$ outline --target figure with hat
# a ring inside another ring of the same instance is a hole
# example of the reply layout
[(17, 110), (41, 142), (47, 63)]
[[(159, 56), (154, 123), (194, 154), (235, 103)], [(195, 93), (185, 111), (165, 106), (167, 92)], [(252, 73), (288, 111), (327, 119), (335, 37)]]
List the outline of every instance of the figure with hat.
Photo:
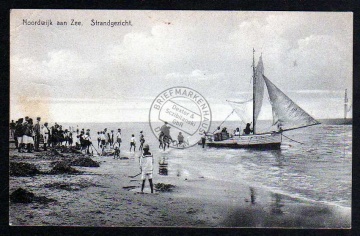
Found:
[(153, 155), (149, 152), (149, 148), (150, 149), (148, 144), (145, 144), (143, 148), (143, 153), (141, 156), (139, 161), (141, 173), (141, 178), (142, 182), (141, 193), (143, 193), (146, 178), (148, 178), (151, 190), (151, 193), (153, 193), (153, 184), (152, 179), (153, 175), (154, 159)]
[(40, 152), (39, 148), (41, 133), (40, 123), (41, 119), (40, 117), (37, 117), (37, 122), (34, 126), (34, 134), (35, 132), (34, 141), (34, 151), (38, 152), (39, 150)]

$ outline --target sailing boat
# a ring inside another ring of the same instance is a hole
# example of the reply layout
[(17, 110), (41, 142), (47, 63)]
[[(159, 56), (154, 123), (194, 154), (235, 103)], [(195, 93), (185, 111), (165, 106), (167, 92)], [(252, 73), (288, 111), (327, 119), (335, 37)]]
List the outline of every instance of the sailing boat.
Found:
[[(282, 140), (282, 132), (319, 124), (321, 124), (296, 104), (267, 78), (264, 74), (264, 68), (262, 60), (262, 56), (260, 56), (257, 66), (255, 68), (254, 49), (253, 52), (253, 97), (250, 101), (240, 102), (228, 101), (233, 108), (233, 112), (235, 111), (245, 124), (250, 123), (249, 119), (245, 117), (244, 112), (243, 105), (249, 102), (253, 103), (252, 121), (253, 129), (253, 134), (243, 135), (228, 137), (224, 135), (227, 138), (215, 141), (215, 138), (211, 138), (207, 143), (208, 146), (213, 147), (246, 148), (269, 149), (280, 149)], [(265, 84), (266, 85), (272, 110), (273, 119), (272, 126), (272, 130), (265, 132), (258, 132), (258, 117), (260, 113), (263, 101)]]

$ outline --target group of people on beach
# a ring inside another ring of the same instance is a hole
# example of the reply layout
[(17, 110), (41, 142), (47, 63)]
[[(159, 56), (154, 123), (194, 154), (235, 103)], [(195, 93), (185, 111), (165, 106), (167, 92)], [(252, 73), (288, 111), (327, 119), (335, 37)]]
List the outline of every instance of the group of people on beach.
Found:
[[(41, 117), (37, 117), (34, 125), (33, 119), (27, 116), (24, 118), (19, 118), (15, 123), (13, 119), (10, 124), (10, 137), (14, 139), (15, 145), (19, 152), (25, 152), (40, 151), (40, 144), (43, 140), (43, 150), (46, 151), (48, 146), (55, 147), (74, 147), (90, 155), (90, 147), (92, 147), (97, 151), (92, 142), (90, 133), (90, 129), (75, 129), (71, 127), (68, 129), (63, 129), (62, 126), (56, 123), (50, 127), (48, 122), (41, 124)], [(146, 177), (149, 181), (151, 192), (153, 192), (153, 187), (152, 178), (154, 158), (150, 151), (149, 145), (145, 143), (144, 131), (140, 131), (139, 140), (140, 144), (138, 149), (143, 154), (139, 157), (139, 161), (142, 183), (141, 191), (143, 193)], [(121, 130), (119, 127), (116, 133), (112, 129), (109, 133), (106, 127), (103, 131), (97, 131), (97, 147), (101, 149), (101, 155), (106, 155), (106, 149), (112, 149), (114, 157), (120, 158), (120, 148), (122, 141)], [(177, 146), (184, 144), (184, 137), (180, 131), (176, 141), (170, 136), (170, 128), (166, 121), (160, 129), (159, 139), (159, 148), (164, 149), (170, 146), (171, 143)], [(219, 128), (212, 134), (216, 137), (220, 135), (222, 139), (224, 134), (228, 134), (226, 128), (221, 129)], [(130, 140), (130, 153), (132, 150), (136, 151), (136, 139), (133, 133)], [(251, 134), (250, 123), (246, 127), (243, 131), (244, 134)], [(234, 136), (240, 136), (240, 128), (234, 129)], [(202, 139), (204, 148), (206, 135), (205, 131)]]
[[(89, 154), (89, 149), (91, 145), (93, 147), (90, 134), (90, 129), (75, 129), (69, 127), (69, 129), (63, 129), (62, 126), (56, 123), (53, 126), (49, 127), (48, 121), (41, 125), (41, 117), (36, 117), (36, 123), (34, 124), (33, 119), (27, 116), (24, 118), (19, 118), (15, 123), (13, 119), (9, 124), (10, 132), (10, 138), (14, 139), (15, 145), (19, 152), (24, 152), (26, 151), (30, 153), (34, 151), (40, 152), (40, 143), (43, 142), (43, 150), (46, 151), (48, 146), (57, 147), (74, 147)], [(143, 131), (140, 131), (140, 135), (139, 139), (140, 143), (139, 150), (143, 153), (139, 158), (139, 164), (141, 172), (141, 176), (142, 184), (141, 193), (143, 193), (146, 177), (149, 181), (152, 194), (153, 192), (153, 186), (152, 179), (154, 159), (153, 156), (149, 150), (150, 148), (148, 144), (144, 145), (145, 141)], [(120, 156), (120, 146), (122, 141), (121, 136), (121, 131), (120, 127), (115, 135), (113, 130), (109, 133), (105, 127), (104, 131), (97, 132), (98, 148), (102, 148), (102, 155), (106, 147), (113, 148), (114, 150), (114, 156)], [(133, 146), (134, 147), (134, 153), (136, 149), (136, 140), (134, 134), (132, 134), (130, 145), (130, 153)]]
[[(50, 127), (48, 122), (41, 124), (41, 117), (36, 117), (36, 123), (34, 124), (33, 119), (27, 116), (24, 118), (19, 118), (15, 123), (13, 119), (10, 123), (10, 138), (14, 140), (15, 145), (19, 152), (40, 152), (40, 143), (43, 143), (43, 150), (46, 151), (48, 147), (72, 147), (89, 154), (95, 149), (97, 153), (99, 151), (94, 147), (89, 129), (82, 128), (81, 131), (79, 128), (69, 127), (69, 129), (63, 129), (63, 126), (56, 123)], [(101, 155), (106, 155), (106, 149), (112, 149), (114, 152), (114, 156), (120, 156), (120, 148), (122, 141), (121, 134), (121, 130), (119, 127), (116, 133), (112, 130), (109, 132), (107, 128), (102, 131), (97, 132), (97, 147), (101, 149)], [(142, 151), (145, 141), (143, 131), (140, 131), (139, 143), (140, 143), (138, 151)], [(130, 152), (134, 146), (134, 153), (136, 149), (136, 141), (135, 136), (133, 133), (130, 142)]]
[(40, 136), (41, 132), (41, 128), (39, 123), (41, 119), (37, 117), (35, 126), (33, 120), (33, 119), (26, 116), (24, 121), (24, 118), (19, 118), (15, 123), (13, 119), (10, 124), (10, 137), (14, 138), (15, 145), (19, 152), (23, 152), (26, 150), (31, 153), (34, 148), (37, 152), (39, 150)]
[(10, 138), (14, 138), (15, 145), (19, 152), (33, 152), (33, 151), (37, 152), (41, 151), (40, 148), (40, 143), (43, 142), (43, 150), (46, 151), (48, 147), (71, 147), (73, 146), (81, 150), (85, 150), (89, 151), (89, 146), (91, 145), (90, 128), (85, 131), (84, 127), (81, 131), (78, 129), (74, 130), (71, 126), (69, 129), (63, 129), (62, 126), (55, 122), (54, 126), (49, 126), (48, 122), (41, 124), (41, 117), (36, 117), (36, 122), (34, 125), (33, 119), (27, 116), (24, 118), (19, 118), (15, 123), (13, 119), (10, 124)]

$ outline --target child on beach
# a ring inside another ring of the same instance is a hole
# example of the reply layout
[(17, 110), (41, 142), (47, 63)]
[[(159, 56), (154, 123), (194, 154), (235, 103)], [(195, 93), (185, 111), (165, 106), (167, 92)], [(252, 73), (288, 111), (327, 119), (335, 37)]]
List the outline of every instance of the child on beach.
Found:
[(114, 159), (120, 159), (120, 144), (121, 143), (115, 142), (113, 146), (114, 148)]
[(144, 189), (146, 177), (148, 178), (151, 190), (151, 193), (153, 193), (153, 185), (152, 181), (153, 169), (154, 160), (153, 156), (149, 151), (149, 145), (147, 144), (145, 144), (143, 148), (143, 153), (139, 161), (141, 173), (141, 177), (142, 183), (141, 192), (142, 194)]
[(131, 138), (130, 145), (130, 151), (131, 153), (131, 148), (134, 147), (134, 153), (136, 149), (136, 143), (135, 138), (133, 133)]

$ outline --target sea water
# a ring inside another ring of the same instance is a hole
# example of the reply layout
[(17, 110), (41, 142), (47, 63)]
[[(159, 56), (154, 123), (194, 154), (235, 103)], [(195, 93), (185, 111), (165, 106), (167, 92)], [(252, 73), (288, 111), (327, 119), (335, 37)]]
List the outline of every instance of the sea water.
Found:
[[(166, 157), (169, 164), (169, 175), (176, 175), (176, 168), (171, 169), (171, 166), (181, 166), (184, 175), (196, 175), (214, 179), (238, 183), (242, 182), (254, 186), (260, 186), (282, 194), (301, 199), (336, 205), (351, 208), (352, 162), (352, 125), (326, 125), (322, 124), (305, 128), (284, 132), (283, 141), (280, 150), (269, 150), (265, 151), (241, 149), (203, 148), (199, 145), (184, 149), (174, 149), (164, 152), (159, 147), (158, 140), (151, 131), (149, 123), (123, 122), (125, 123), (103, 123), (63, 124), (64, 128), (71, 127), (75, 129), (91, 129), (91, 135), (94, 144), (97, 148), (97, 132), (105, 129), (114, 130), (114, 136), (120, 127), (122, 131), (122, 140), (121, 151), (122, 155), (129, 155), (131, 134), (135, 136), (138, 141), (136, 149), (138, 149), (140, 130), (144, 133), (146, 143), (150, 145), (150, 151), (154, 154), (156, 161)], [(239, 126), (238, 122), (226, 122), (229, 131)], [(221, 122), (213, 122), (210, 130), (214, 130)], [(141, 155), (138, 150), (136, 154)]]

